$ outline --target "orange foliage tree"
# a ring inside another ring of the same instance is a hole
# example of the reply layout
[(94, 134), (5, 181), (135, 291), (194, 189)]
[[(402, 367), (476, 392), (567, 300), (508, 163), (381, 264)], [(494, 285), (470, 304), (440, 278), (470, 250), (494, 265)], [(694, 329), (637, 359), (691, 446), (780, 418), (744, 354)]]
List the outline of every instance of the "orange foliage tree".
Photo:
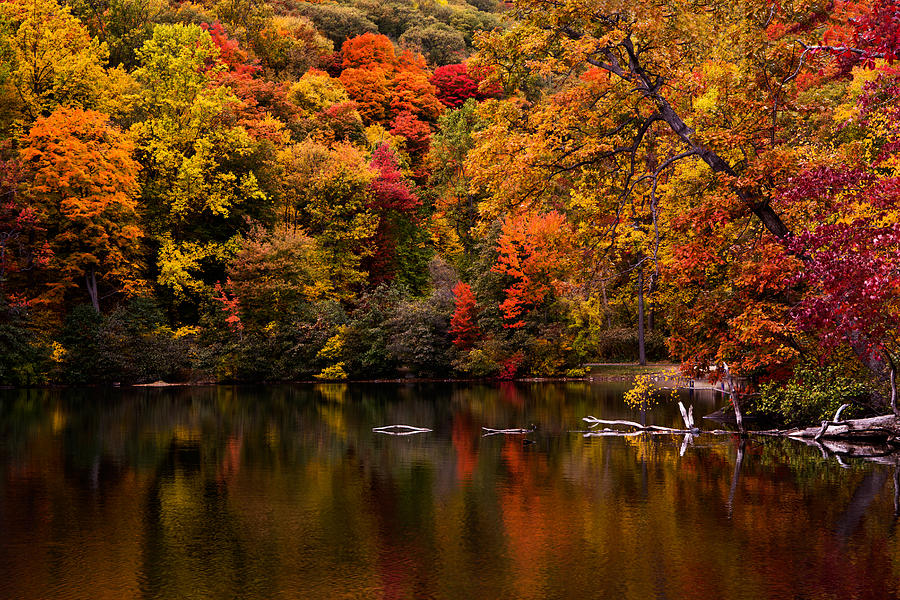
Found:
[(345, 41), (341, 51), (343, 70), (340, 75), (340, 80), (350, 96), (358, 103), (360, 113), (369, 124), (392, 119), (402, 112), (409, 112), (421, 119), (434, 122), (444, 108), (437, 98), (437, 91), (428, 79), (430, 75), (421, 56), (405, 52), (398, 56), (395, 52), (392, 44), (386, 36), (368, 33)]
[(48, 270), (50, 274), (48, 300), (60, 301), (68, 289), (85, 286), (94, 309), (99, 312), (101, 296), (134, 289), (138, 284), (139, 261), (138, 254), (142, 233), (138, 223), (135, 198), (138, 192), (137, 174), (139, 166), (132, 156), (133, 144), (127, 136), (110, 125), (106, 115), (90, 110), (59, 108), (47, 117), (38, 119), (23, 140), (20, 155), (23, 170), (22, 191), (30, 200), (43, 227), (52, 253)]
[(381, 121), (387, 117), (387, 110), (390, 104), (389, 73), (387, 69), (374, 68), (347, 68), (340, 74), (340, 80), (350, 97), (356, 101), (358, 110), (365, 122), (370, 123)]
[(365, 33), (359, 36), (349, 39), (343, 43), (341, 50), (342, 68), (382, 69), (387, 65), (396, 66), (397, 58), (392, 42), (386, 36), (372, 33)]
[(500, 305), (505, 328), (520, 328), (525, 326), (524, 318), (530, 310), (543, 302), (554, 290), (559, 288), (565, 273), (571, 248), (567, 241), (570, 236), (564, 216), (556, 211), (543, 214), (512, 216), (504, 222), (498, 244), (499, 256), (491, 271), (510, 277), (510, 284), (505, 291), (505, 298)]
[(475, 320), (477, 315), (477, 306), (476, 297), (469, 284), (460, 281), (453, 289), (455, 301), (455, 309), (451, 319), (450, 332), (453, 337), (452, 343), (461, 350), (471, 349), (475, 343), (481, 336), (481, 332)]

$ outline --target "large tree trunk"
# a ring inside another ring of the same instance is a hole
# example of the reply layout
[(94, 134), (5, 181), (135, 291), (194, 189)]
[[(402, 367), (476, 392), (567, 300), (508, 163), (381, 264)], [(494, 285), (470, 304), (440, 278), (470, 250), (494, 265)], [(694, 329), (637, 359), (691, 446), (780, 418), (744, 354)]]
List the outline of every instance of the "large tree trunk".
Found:
[(884, 355), (889, 368), (890, 399), (890, 406), (892, 411), (895, 416), (900, 417), (900, 412), (898, 412), (897, 399), (896, 365), (889, 353), (885, 352)]
[(639, 365), (646, 365), (645, 340), (644, 311), (644, 285), (643, 266), (638, 269), (638, 280), (637, 284), (638, 290), (638, 332), (639, 354)]
[(725, 378), (724, 383), (727, 385), (730, 397), (734, 408), (736, 423), (739, 432), (743, 434), (744, 432), (742, 416), (740, 405), (739, 393), (736, 389), (731, 371), (727, 364), (723, 363), (723, 367), (725, 371)]
[(100, 311), (99, 300), (97, 285), (96, 273), (94, 269), (91, 270), (86, 276), (86, 284), (93, 308), (99, 315)]

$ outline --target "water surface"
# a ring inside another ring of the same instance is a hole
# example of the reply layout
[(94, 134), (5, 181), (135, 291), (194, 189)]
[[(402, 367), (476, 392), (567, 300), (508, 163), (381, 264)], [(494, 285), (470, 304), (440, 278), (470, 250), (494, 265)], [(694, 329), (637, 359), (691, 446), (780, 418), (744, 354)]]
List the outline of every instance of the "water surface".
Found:
[[(863, 462), (838, 463), (795, 441), (701, 436), (685, 448), (681, 437), (584, 438), (580, 417), (635, 418), (622, 402), (623, 385), (571, 383), (475, 385), (384, 384), (179, 388), (128, 390), (0, 391), (0, 598), (634, 598), (891, 598), (900, 596), (900, 555), (890, 468)], [(372, 427), (398, 423), (433, 428), (431, 433), (399, 438), (372, 433)], [(528, 436), (482, 436), (481, 427), (527, 427), (533, 423), (538, 430)], [(649, 422), (678, 426), (678, 410), (668, 403), (648, 414)], [(717, 407), (717, 397), (698, 394), (690, 399), (701, 416)]]

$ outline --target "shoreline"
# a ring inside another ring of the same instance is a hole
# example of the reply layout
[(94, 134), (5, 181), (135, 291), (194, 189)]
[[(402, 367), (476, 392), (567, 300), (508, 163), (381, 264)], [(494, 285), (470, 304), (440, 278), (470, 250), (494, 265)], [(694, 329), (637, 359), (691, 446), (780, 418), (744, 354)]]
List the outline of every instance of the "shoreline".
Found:
[[(341, 380), (318, 380), (312, 379), (300, 380), (262, 381), (225, 381), (205, 380), (178, 382), (161, 381), (131, 384), (106, 383), (68, 384), (50, 384), (30, 386), (0, 386), (0, 390), (35, 389), (106, 388), (112, 389), (153, 388), (159, 389), (180, 387), (240, 386), (287, 385), (306, 385), (393, 384), (424, 384), (431, 383), (454, 384), (549, 383), (583, 382), (588, 383), (626, 383), (632, 381), (637, 375), (648, 374), (666, 377), (667, 372), (679, 380), (683, 380), (677, 373), (678, 365), (670, 363), (649, 364), (644, 366), (630, 363), (595, 363), (589, 366), (610, 368), (613, 372), (607, 373), (600, 372), (579, 377), (521, 377), (509, 379), (489, 378), (433, 378), (405, 377)], [(693, 380), (695, 389), (713, 388), (710, 384), (702, 380)]]

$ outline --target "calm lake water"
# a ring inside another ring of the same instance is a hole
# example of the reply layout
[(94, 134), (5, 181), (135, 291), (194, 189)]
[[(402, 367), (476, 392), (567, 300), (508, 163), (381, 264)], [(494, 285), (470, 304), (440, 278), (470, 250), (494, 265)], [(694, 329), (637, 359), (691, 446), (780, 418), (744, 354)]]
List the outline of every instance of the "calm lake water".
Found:
[[(625, 385), (576, 383), (479, 385), (383, 384), (181, 388), (132, 390), (0, 391), (0, 598), (242, 598), (707, 598), (891, 598), (900, 596), (900, 551), (891, 468), (862, 462), (841, 465), (798, 442), (701, 436), (683, 450), (680, 436), (589, 438), (569, 431), (582, 428), (580, 417), (635, 418), (621, 400)], [(435, 431), (401, 438), (372, 433), (372, 427), (399, 423), (431, 428)], [(482, 436), (481, 427), (521, 427), (533, 424), (538, 431), (527, 436)], [(678, 409), (668, 404), (653, 409), (647, 421), (678, 426)], [(707, 414), (722, 400), (710, 394), (692, 397), (696, 413)]]

